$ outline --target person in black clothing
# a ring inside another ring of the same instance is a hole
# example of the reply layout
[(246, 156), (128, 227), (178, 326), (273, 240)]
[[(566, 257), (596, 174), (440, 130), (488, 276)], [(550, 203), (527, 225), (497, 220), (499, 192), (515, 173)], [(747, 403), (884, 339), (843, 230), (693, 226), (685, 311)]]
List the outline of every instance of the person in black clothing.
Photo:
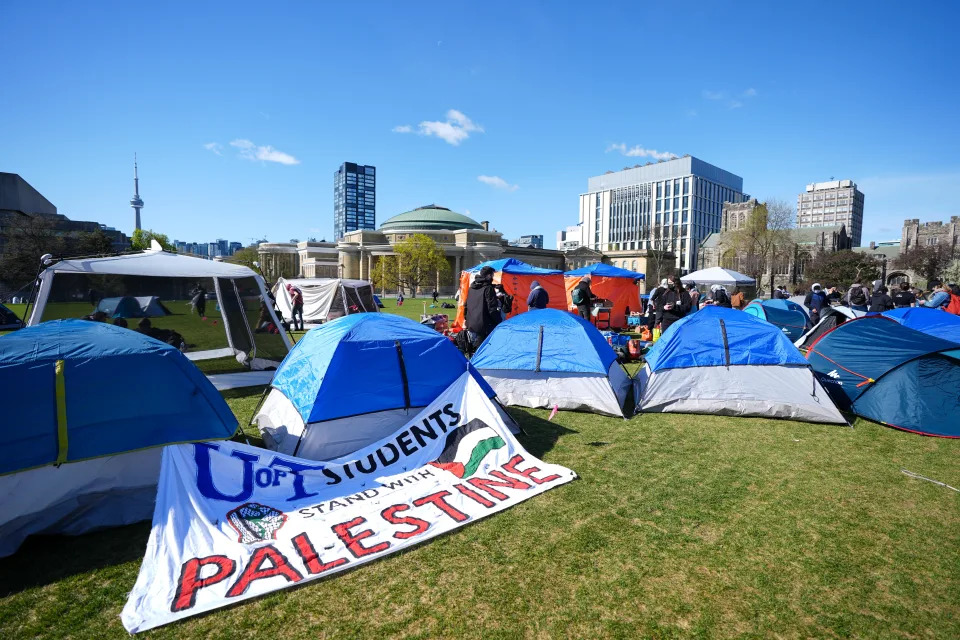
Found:
[(191, 301), (199, 316), (205, 317), (205, 309), (207, 292), (202, 283), (198, 282)]
[(894, 308), (894, 300), (887, 294), (888, 290), (886, 286), (881, 286), (872, 293), (869, 310), (871, 312), (883, 312)]
[(542, 287), (538, 281), (535, 280), (531, 282), (531, 291), (528, 297), (527, 302), (529, 309), (544, 309), (548, 306), (549, 300), (549, 296), (546, 290)]
[(572, 300), (578, 310), (580, 317), (586, 320), (590, 321), (590, 309), (591, 301), (596, 298), (590, 288), (591, 276), (588, 274), (583, 276), (578, 284), (576, 285), (571, 293)]
[(439, 302), (439, 294), (438, 292), (435, 288), (432, 293), (433, 303), (436, 304)]
[(494, 269), (485, 265), (476, 276), (468, 291), (467, 298), (464, 304), (464, 325), (473, 348), (477, 348), (502, 319), (498, 303), (497, 295), (492, 282)]
[(915, 294), (911, 291), (908, 282), (902, 282), (894, 293), (892, 297), (895, 308), (904, 308), (916, 306), (917, 300)]
[(658, 297), (657, 320), (661, 328), (661, 334), (667, 330), (671, 325), (689, 312), (691, 305), (691, 300), (687, 291), (678, 283), (678, 279), (674, 276), (669, 276), (667, 284), (667, 290)]

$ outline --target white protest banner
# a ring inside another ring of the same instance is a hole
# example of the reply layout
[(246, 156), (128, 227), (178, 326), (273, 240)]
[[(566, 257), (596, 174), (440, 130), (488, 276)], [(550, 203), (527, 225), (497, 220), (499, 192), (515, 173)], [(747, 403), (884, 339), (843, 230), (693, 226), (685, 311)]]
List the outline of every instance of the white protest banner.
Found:
[(233, 442), (206, 443), (168, 446), (164, 450), (153, 526), (138, 579), (120, 616), (125, 629), (134, 633), (351, 568), (424, 541), (501, 510), (576, 478), (572, 470), (535, 459), (516, 442), (492, 403), (469, 373), (463, 375), (432, 403), (391, 436), (347, 456), (322, 462), (297, 458)]

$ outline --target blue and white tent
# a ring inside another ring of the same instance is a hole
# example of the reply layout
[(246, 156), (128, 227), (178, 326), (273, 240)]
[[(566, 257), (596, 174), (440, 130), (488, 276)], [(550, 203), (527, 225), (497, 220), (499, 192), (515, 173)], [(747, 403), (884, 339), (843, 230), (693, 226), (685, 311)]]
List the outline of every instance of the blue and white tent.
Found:
[(801, 305), (790, 300), (776, 299), (756, 299), (748, 304), (744, 312), (766, 321), (780, 328), (785, 335), (792, 341), (798, 340), (810, 327), (810, 320), (808, 311)]
[(683, 318), (672, 325), (646, 355), (646, 366), (635, 377), (635, 394), (638, 412), (671, 412), (742, 416), (755, 416), (842, 424), (846, 422), (813, 374), (810, 365), (784, 334), (775, 326), (737, 310), (708, 306), (697, 313)]
[(206, 377), (177, 349), (131, 330), (84, 320), (57, 320), (26, 328), (0, 339), (0, 387), (11, 401), (4, 403), (6, 426), (0, 433), (0, 556), (11, 554), (29, 533), (77, 533), (151, 518), (163, 445), (230, 438), (239, 424), (228, 406)]
[[(449, 339), (429, 328), (401, 316), (377, 313), (347, 315), (321, 325), (304, 335), (277, 369), (268, 395), (255, 417), (267, 447), (284, 453), (317, 460), (326, 460), (353, 452), (392, 433), (436, 398), (466, 371), (470, 371), (490, 398), (496, 395)], [(507, 424), (514, 422), (504, 413)]]
[(630, 379), (619, 363), (612, 348), (592, 324), (568, 312), (551, 309), (541, 309), (523, 313), (498, 325), (473, 356), (472, 363), (496, 392), (499, 399), (507, 405), (550, 408), (556, 405), (562, 409), (585, 410), (622, 417), (623, 406), (630, 388)]
[(960, 316), (937, 309), (922, 307), (914, 307), (912, 308), (901, 308), (883, 312), (881, 315), (894, 320), (902, 325), (920, 332), (960, 344)]

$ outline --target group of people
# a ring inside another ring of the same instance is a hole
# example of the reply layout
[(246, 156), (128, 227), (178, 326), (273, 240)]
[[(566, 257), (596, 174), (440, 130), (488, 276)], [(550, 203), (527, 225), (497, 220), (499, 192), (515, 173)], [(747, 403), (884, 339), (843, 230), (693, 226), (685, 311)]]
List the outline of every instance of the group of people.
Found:
[(810, 313), (813, 324), (819, 321), (821, 312), (827, 306), (845, 305), (855, 310), (865, 312), (882, 312), (898, 308), (921, 307), (943, 309), (960, 315), (960, 287), (956, 284), (947, 284), (940, 281), (930, 281), (931, 291), (928, 297), (919, 289), (913, 288), (905, 282), (895, 286), (892, 292), (879, 280), (874, 281), (871, 288), (857, 280), (844, 294), (835, 287), (824, 287), (815, 282), (803, 301)]
[[(137, 327), (134, 331), (173, 346), (184, 352), (188, 346), (180, 333), (170, 329), (162, 329), (153, 327), (150, 318), (141, 318), (138, 323)], [(96, 311), (82, 319), (94, 322), (108, 323), (108, 315), (102, 311)], [(122, 328), (130, 328), (127, 319), (121, 317), (113, 318), (112, 325)]]
[(717, 306), (727, 308), (743, 309), (748, 302), (743, 292), (736, 287), (731, 294), (724, 285), (718, 284), (711, 285), (708, 293), (701, 293), (695, 281), (685, 284), (676, 276), (670, 276), (661, 281), (660, 285), (651, 292), (645, 311), (646, 325), (650, 331), (657, 327), (662, 332), (679, 319), (706, 306)]

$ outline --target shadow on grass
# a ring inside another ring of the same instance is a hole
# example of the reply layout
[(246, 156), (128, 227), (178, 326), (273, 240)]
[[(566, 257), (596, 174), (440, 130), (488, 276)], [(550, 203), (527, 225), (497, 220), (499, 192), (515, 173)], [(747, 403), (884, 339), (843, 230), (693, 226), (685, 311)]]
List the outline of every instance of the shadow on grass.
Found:
[(536, 457), (541, 458), (552, 449), (561, 436), (578, 432), (549, 421), (522, 410), (510, 407), (505, 407), (509, 413), (520, 426), (524, 432), (517, 438), (527, 451)]
[(140, 523), (107, 529), (78, 536), (56, 535), (35, 535), (28, 537), (14, 555), (0, 559), (0, 597), (6, 597), (22, 591), (55, 583), (72, 576), (84, 574), (129, 562), (138, 562), (143, 558), (151, 527), (149, 520)]

